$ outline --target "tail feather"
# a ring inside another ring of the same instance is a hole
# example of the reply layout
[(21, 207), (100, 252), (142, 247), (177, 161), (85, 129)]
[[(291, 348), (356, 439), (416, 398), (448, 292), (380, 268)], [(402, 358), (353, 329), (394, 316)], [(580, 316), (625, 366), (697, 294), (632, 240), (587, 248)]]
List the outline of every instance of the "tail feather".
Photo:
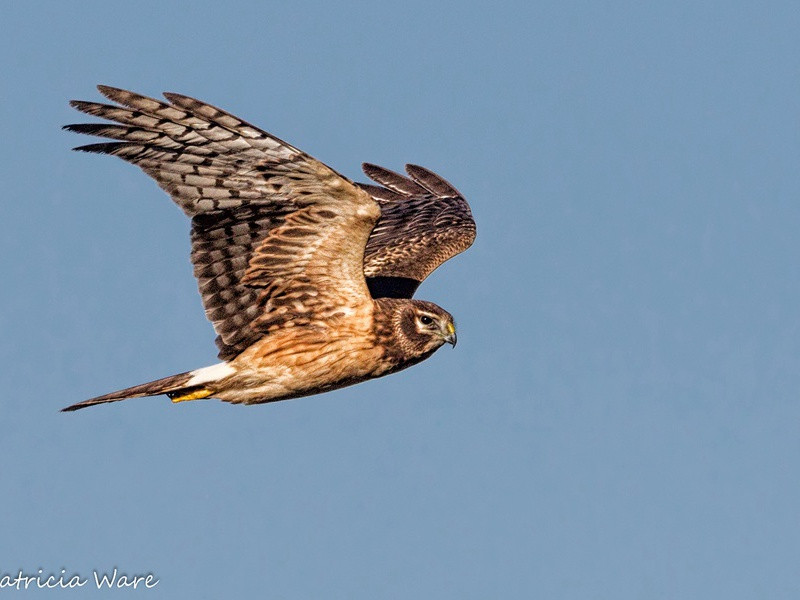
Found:
[(192, 385), (188, 385), (197, 371), (191, 371), (160, 379), (106, 394), (66, 407), (60, 412), (69, 412), (100, 404), (120, 401), (125, 399), (166, 394), (171, 397), (181, 396), (192, 392), (203, 387), (196, 380)]

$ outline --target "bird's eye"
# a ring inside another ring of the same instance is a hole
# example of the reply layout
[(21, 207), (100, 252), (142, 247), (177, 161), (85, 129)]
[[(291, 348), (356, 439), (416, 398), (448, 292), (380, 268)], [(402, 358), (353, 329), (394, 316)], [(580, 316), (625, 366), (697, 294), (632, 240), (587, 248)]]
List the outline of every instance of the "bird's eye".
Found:
[(424, 325), (429, 325), (433, 323), (433, 319), (429, 316), (423, 314), (420, 318), (420, 322)]

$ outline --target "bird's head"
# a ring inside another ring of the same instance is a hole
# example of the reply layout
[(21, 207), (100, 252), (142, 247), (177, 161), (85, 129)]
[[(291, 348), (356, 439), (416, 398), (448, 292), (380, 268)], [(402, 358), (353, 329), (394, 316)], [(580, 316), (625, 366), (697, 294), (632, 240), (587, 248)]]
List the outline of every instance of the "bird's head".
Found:
[(449, 343), (455, 347), (457, 340), (454, 319), (449, 313), (437, 305), (430, 302), (415, 300), (410, 300), (398, 303), (394, 317), (394, 328), (405, 353), (410, 357), (425, 357), (440, 347), (445, 343)]

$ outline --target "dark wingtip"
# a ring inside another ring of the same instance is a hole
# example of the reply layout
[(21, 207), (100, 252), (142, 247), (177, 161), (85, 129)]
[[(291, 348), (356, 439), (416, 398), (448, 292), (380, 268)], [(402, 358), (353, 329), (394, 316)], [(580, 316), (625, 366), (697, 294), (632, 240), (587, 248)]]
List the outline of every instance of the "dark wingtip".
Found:
[(371, 174), (378, 172), (382, 170), (379, 166), (372, 163), (364, 162), (361, 165), (362, 170), (369, 178), (374, 180)]
[(117, 108), (113, 105), (105, 104), (81, 100), (70, 100), (69, 103), (70, 107), (82, 113), (103, 118), (110, 118), (105, 114), (108, 109)]
[(93, 135), (98, 129), (108, 126), (101, 124), (69, 124), (62, 126), (62, 129), (71, 132)]
[(426, 189), (411, 179), (408, 178), (399, 173), (371, 163), (363, 163), (362, 168), (364, 172), (369, 178), (383, 186), (398, 193), (408, 196), (426, 193)]
[(461, 195), (455, 187), (442, 177), (427, 168), (412, 164), (407, 164), (405, 167), (406, 171), (413, 180), (434, 194), (441, 197), (458, 197)]
[(102, 95), (110, 99), (114, 100), (114, 96), (115, 96), (121, 93), (126, 93), (126, 90), (119, 88), (102, 84), (97, 84), (97, 89)]
[(177, 101), (186, 100), (194, 101), (194, 99), (186, 95), (174, 92), (165, 91), (161, 93), (166, 99), (173, 103)]
[(125, 145), (125, 143), (119, 142), (109, 142), (107, 143), (98, 143), (79, 146), (72, 149), (75, 151), (102, 154), (112, 154), (117, 149)]

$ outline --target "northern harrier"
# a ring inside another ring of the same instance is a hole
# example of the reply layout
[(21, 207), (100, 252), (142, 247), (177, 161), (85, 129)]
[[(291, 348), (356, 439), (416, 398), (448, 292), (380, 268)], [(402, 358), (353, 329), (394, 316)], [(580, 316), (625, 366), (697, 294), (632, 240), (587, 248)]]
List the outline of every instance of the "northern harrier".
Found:
[(138, 166), (161, 186), (191, 219), (191, 257), (206, 313), (215, 328), (221, 363), (110, 393), (67, 407), (65, 411), (131, 398), (166, 394), (175, 402), (213, 397), (232, 403), (255, 404), (316, 394), (395, 372), (423, 361), (446, 342), (456, 346), (456, 333), (452, 315), (433, 303), (410, 299), (420, 282), (445, 261), (468, 248), (475, 238), (475, 226), (468, 204), (456, 189), (428, 169), (408, 164), (406, 177), (371, 164), (363, 164), (364, 172), (379, 185), (358, 184), (283, 141), (211, 105), (178, 94), (164, 93), (168, 103), (111, 87), (98, 86), (101, 93), (116, 104), (72, 101), (72, 107), (115, 123), (66, 125), (70, 131), (118, 140), (75, 148), (82, 151), (114, 155)]

